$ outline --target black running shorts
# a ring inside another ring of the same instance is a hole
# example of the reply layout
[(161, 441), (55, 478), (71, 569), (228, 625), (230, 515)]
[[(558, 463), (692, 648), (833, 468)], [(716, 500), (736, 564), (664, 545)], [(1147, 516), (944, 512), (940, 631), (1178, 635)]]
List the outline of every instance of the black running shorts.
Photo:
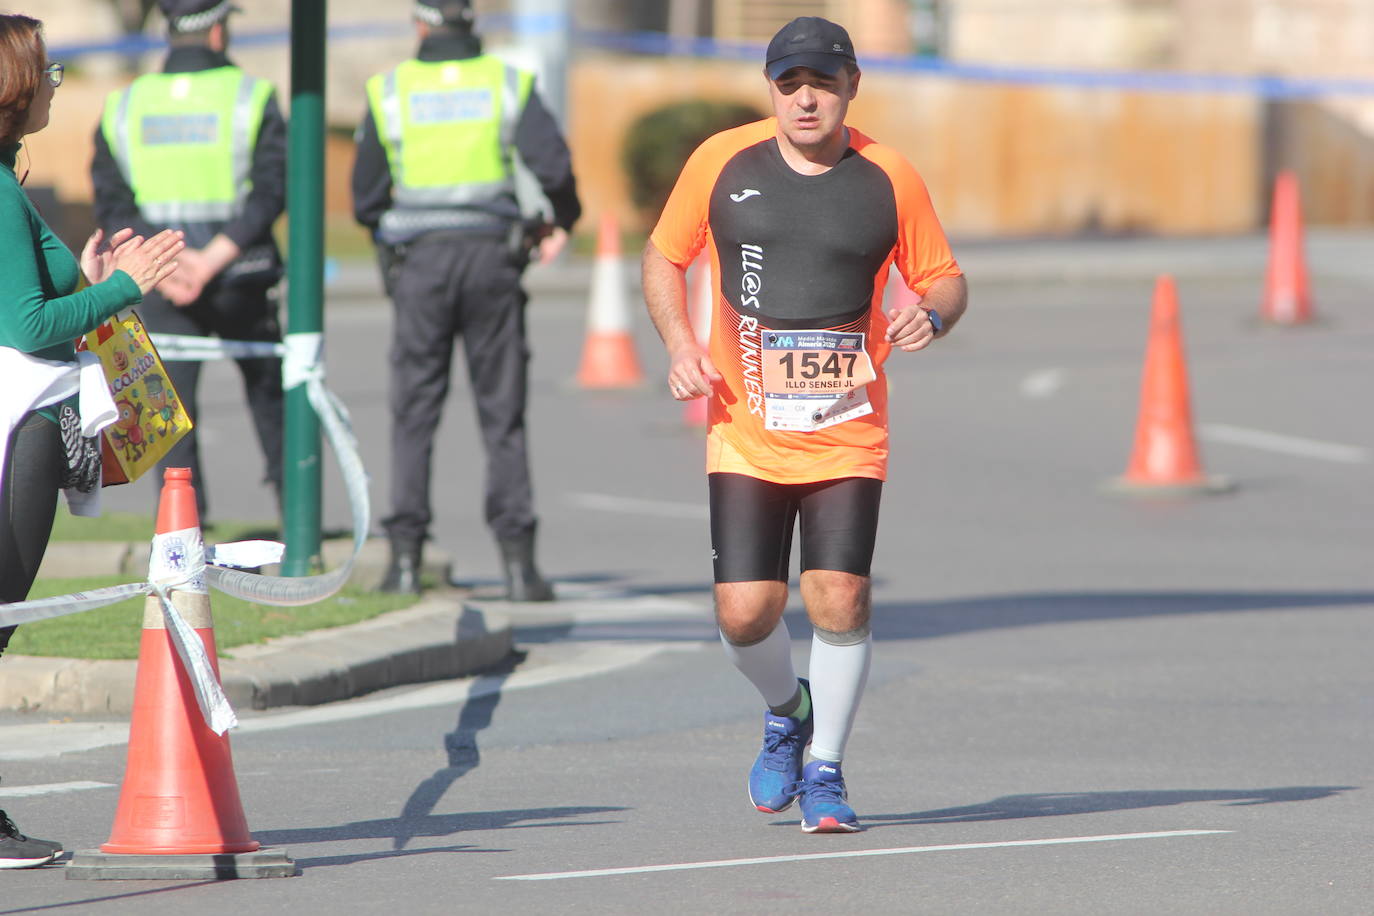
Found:
[(876, 538), (882, 480), (857, 476), (806, 484), (781, 484), (733, 473), (710, 473), (708, 477), (715, 582), (788, 581), (794, 520), (801, 515), (801, 571), (816, 569), (841, 571), (868, 577)]

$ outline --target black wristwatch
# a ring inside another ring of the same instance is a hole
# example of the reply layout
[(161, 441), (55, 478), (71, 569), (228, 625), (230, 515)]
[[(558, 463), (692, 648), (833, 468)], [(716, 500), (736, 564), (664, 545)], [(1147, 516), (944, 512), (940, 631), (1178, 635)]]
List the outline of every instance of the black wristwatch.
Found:
[(939, 334), (943, 328), (943, 321), (939, 313), (934, 309), (926, 309), (927, 314), (934, 330), (935, 334)]

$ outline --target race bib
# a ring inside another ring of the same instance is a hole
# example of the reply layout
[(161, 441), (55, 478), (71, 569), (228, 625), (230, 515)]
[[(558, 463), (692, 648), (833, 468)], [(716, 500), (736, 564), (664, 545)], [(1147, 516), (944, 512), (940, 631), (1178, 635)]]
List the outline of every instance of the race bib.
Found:
[(864, 333), (806, 329), (802, 330), (769, 330), (762, 333), (763, 379), (766, 428), (771, 430), (814, 431), (873, 413), (865, 386), (876, 379), (876, 373), (865, 347)]

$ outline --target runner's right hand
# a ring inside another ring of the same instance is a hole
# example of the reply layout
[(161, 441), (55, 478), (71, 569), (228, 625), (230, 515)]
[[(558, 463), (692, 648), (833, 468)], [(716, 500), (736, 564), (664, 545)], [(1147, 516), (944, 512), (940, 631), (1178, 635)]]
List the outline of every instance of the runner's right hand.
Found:
[(723, 377), (716, 368), (704, 348), (697, 344), (683, 349), (672, 354), (668, 380), (670, 391), (675, 399), (685, 401), (712, 394), (714, 383), (722, 381)]

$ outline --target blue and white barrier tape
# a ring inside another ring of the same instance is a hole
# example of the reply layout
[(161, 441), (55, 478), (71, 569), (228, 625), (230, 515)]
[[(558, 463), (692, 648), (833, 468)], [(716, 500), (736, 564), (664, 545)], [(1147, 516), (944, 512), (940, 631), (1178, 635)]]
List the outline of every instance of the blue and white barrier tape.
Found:
[[(1374, 95), (1374, 79), (1354, 77), (1304, 77), (1151, 71), (1075, 70), (953, 61), (935, 56), (863, 56), (863, 69), (933, 75), (958, 80), (1019, 85), (1117, 89), (1156, 92), (1237, 93), (1269, 99), (1305, 99), (1337, 95)], [(704, 59), (763, 61), (765, 45), (704, 38), (681, 38), (662, 33), (573, 29), (572, 45), (649, 56), (687, 56)], [(521, 16), (483, 16), (478, 25), (486, 30), (510, 32), (523, 39), (569, 28), (566, 18), (553, 13)], [(135, 36), (114, 41), (56, 46), (49, 50), (53, 58), (74, 58), (93, 53), (138, 54), (165, 48), (162, 38)], [(330, 43), (412, 34), (409, 21), (391, 20), (334, 26), (328, 29)], [(235, 34), (236, 45), (290, 44), (290, 30), (276, 29)]]

